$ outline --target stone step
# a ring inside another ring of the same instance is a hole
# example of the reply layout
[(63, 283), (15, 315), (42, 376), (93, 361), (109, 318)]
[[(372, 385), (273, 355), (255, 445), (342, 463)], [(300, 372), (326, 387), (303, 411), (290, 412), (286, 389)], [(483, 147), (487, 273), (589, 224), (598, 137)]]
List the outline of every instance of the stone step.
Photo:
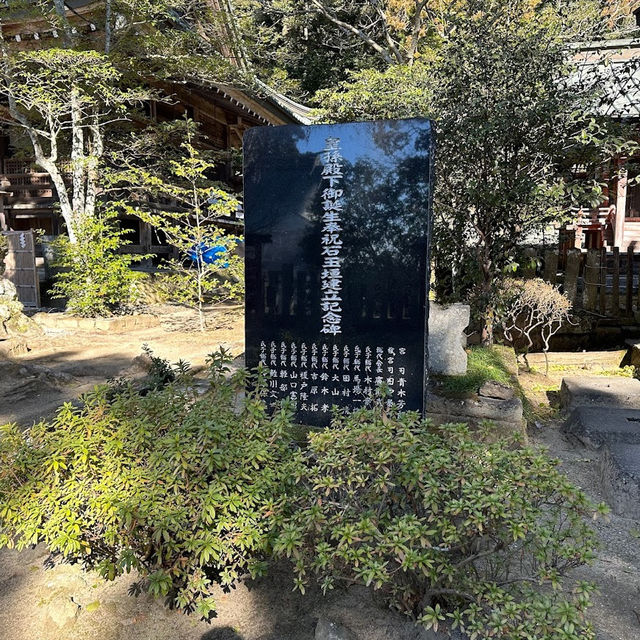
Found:
[(483, 397), (476, 394), (464, 398), (448, 397), (429, 392), (427, 395), (425, 415), (437, 424), (454, 423), (467, 423), (473, 426), (478, 426), (488, 420), (496, 426), (496, 436), (507, 436), (516, 433), (522, 435), (525, 441), (527, 440), (522, 401), (519, 397), (513, 397), (509, 399), (501, 399), (489, 397)]
[(561, 407), (566, 411), (570, 411), (580, 406), (603, 406), (613, 408), (629, 408), (640, 409), (640, 380), (619, 376), (575, 376), (563, 378), (560, 394)]
[(592, 449), (597, 449), (606, 444), (635, 444), (640, 445), (640, 410), (636, 409), (602, 407), (598, 406), (580, 406), (573, 410), (563, 426), (562, 431), (571, 438), (577, 440), (583, 445)]
[[(605, 351), (560, 352), (548, 352), (549, 366), (572, 367), (587, 369), (615, 369), (619, 367), (627, 354), (627, 350), (609, 350)], [(544, 367), (546, 363), (544, 353), (528, 353), (525, 360), (532, 366), (539, 368)]]
[(617, 443), (603, 446), (600, 461), (600, 481), (604, 498), (615, 514), (634, 519), (640, 519), (640, 444), (625, 444)]

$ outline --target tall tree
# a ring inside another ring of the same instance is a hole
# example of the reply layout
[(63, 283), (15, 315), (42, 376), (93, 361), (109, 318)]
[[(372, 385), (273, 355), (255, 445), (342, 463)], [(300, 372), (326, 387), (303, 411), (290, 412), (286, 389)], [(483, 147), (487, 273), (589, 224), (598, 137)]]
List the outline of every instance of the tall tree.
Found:
[[(336, 29), (334, 36), (364, 46), (377, 57), (368, 69), (346, 70), (347, 80), (317, 92), (314, 98), (324, 121), (423, 116), (434, 118), (438, 131), (434, 242), (438, 290), (441, 295), (458, 299), (474, 293), (485, 316), (485, 336), (491, 340), (492, 297), (503, 270), (513, 264), (519, 246), (531, 233), (542, 230), (549, 222), (561, 220), (571, 205), (597, 202), (600, 185), (576, 181), (573, 169), (579, 164), (594, 169), (617, 153), (635, 147), (624, 129), (597, 115), (601, 91), (596, 77), (588, 74), (579, 83), (567, 41), (595, 36), (600, 28), (600, 3), (590, 0), (551, 2), (544, 0), (455, 0), (429, 1), (383, 0), (373, 3), (340, 3), (329, 0), (314, 0), (305, 4)], [(327, 45), (318, 33), (318, 47)], [(303, 5), (290, 1), (289, 10)]]
[(50, 175), (58, 196), (60, 207), (71, 241), (76, 242), (77, 221), (94, 214), (99, 188), (99, 165), (104, 153), (105, 128), (112, 122), (125, 119), (127, 106), (146, 97), (144, 92), (118, 88), (122, 76), (103, 55), (96, 52), (67, 49), (48, 49), (10, 54), (2, 41), (0, 76), (0, 96), (5, 96), (8, 106), (9, 124), (19, 127), (27, 137), (33, 149), (36, 163)]

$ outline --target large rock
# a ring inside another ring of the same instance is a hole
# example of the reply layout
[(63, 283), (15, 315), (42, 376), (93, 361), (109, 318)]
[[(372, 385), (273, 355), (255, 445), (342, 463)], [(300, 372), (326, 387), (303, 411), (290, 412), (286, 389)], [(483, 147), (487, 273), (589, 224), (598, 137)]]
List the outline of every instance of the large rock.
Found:
[(464, 375), (467, 371), (467, 354), (465, 350), (467, 343), (467, 338), (464, 332), (470, 321), (470, 306), (458, 303), (447, 306), (443, 306), (430, 301), (429, 305), (428, 335), (428, 352), (429, 356), (428, 365), (430, 372), (443, 375)]
[(640, 341), (636, 338), (624, 340), (629, 349), (629, 355), (628, 364), (636, 367), (640, 366)]
[(640, 410), (635, 409), (617, 408), (594, 406), (582, 406), (575, 408), (561, 429), (564, 433), (575, 439), (588, 448), (597, 449), (606, 444), (640, 444)]
[(600, 462), (600, 475), (602, 491), (605, 499), (615, 514), (635, 519), (640, 519), (640, 444), (612, 444), (603, 447)]
[(640, 409), (640, 380), (620, 376), (600, 377), (575, 376), (563, 378), (560, 394), (562, 407), (568, 412), (579, 406), (598, 406)]
[(0, 278), (0, 297), (9, 299), (13, 300), (17, 300), (18, 298), (17, 290), (14, 284), (9, 280), (5, 278)]
[(16, 288), (9, 280), (0, 278), (0, 340), (29, 333), (30, 334), (35, 334), (40, 332), (38, 325), (30, 318), (23, 313), (23, 305), (18, 299)]

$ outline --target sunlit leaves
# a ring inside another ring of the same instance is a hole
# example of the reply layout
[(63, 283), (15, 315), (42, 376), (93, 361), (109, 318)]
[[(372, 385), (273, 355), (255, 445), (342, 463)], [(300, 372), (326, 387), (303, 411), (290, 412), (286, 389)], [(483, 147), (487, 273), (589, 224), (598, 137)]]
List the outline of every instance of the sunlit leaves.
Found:
[(0, 546), (45, 543), (55, 555), (79, 561), (109, 581), (136, 569), (149, 592), (206, 619), (215, 614), (214, 584), (231, 585), (246, 574), (263, 574), (273, 520), (282, 516), (283, 496), (293, 484), (297, 458), (291, 450), (282, 423), (282, 411), (272, 418), (260, 400), (266, 384), (245, 374), (256, 390), (246, 395), (245, 408), (238, 409), (236, 380), (225, 377), (230, 360), (224, 351), (210, 356), (211, 385), (204, 394), (197, 389), (187, 366), (173, 367), (174, 378), (145, 388), (143, 394), (123, 382), (94, 390), (79, 407), (66, 403), (51, 422), (38, 424), (23, 433), (10, 424), (0, 428)]

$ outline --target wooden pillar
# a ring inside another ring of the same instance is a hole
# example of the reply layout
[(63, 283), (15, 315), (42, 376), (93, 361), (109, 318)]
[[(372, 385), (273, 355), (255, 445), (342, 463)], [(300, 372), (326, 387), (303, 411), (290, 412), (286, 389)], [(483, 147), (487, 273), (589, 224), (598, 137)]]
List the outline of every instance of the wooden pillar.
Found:
[(612, 290), (611, 315), (614, 317), (618, 317), (620, 313), (620, 252), (619, 247), (613, 247), (613, 269)]
[(585, 297), (585, 308), (590, 311), (595, 311), (598, 302), (597, 295), (600, 283), (600, 263), (601, 251), (598, 249), (589, 249), (587, 252), (586, 263), (584, 273)]
[(626, 212), (626, 203), (628, 176), (626, 159), (622, 158), (618, 160), (618, 174), (617, 189), (616, 210), (614, 236), (614, 246), (620, 248), (622, 246), (624, 235), (624, 227)]
[(544, 279), (548, 282), (555, 285), (557, 280), (558, 261), (559, 259), (558, 252), (554, 250), (546, 250), (544, 256)]
[(599, 294), (600, 298), (599, 305), (599, 310), (601, 315), (606, 315), (607, 301), (607, 276), (608, 262), (607, 251), (604, 247), (601, 249), (600, 262), (600, 289)]
[(633, 309), (633, 273), (634, 251), (632, 243), (627, 250), (626, 277), (626, 301), (625, 308), (627, 315), (632, 315)]
[(581, 258), (581, 251), (573, 249), (567, 252), (567, 262), (565, 270), (564, 288), (564, 292), (572, 303), (576, 304), (577, 290), (577, 282), (580, 268)]

